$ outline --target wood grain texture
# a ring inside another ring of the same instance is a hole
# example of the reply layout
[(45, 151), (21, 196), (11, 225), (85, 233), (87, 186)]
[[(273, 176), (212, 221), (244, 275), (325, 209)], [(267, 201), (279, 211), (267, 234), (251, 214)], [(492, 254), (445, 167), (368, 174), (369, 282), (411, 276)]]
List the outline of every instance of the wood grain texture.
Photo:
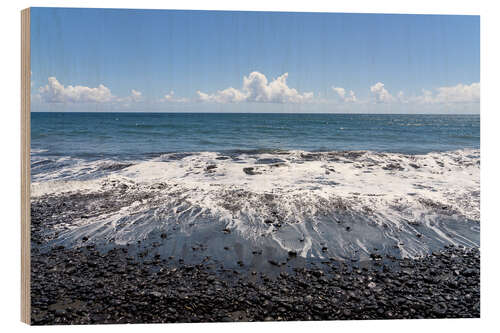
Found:
[(30, 325), (31, 320), (30, 281), (30, 93), (31, 81), (30, 77), (31, 73), (30, 66), (30, 9), (28, 8), (21, 11), (21, 321)]

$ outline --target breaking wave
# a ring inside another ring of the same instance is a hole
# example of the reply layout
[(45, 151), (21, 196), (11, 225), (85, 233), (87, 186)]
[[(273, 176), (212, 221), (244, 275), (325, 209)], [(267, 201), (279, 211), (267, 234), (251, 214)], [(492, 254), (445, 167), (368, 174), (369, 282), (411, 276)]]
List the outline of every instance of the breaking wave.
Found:
[(414, 155), (365, 151), (339, 151), (317, 152), (295, 151), (248, 151), (184, 153), (164, 153), (148, 159), (114, 160), (110, 159), (89, 161), (66, 158), (32, 160), (32, 202), (66, 203), (60, 213), (72, 218), (59, 218), (46, 232), (52, 235), (49, 245), (81, 246), (84, 242), (104, 246), (111, 244), (125, 245), (139, 242), (155, 246), (160, 254), (185, 256), (186, 252), (198, 248), (204, 255), (225, 256), (221, 244), (231, 244), (239, 249), (239, 254), (243, 259), (261, 251), (282, 255), (292, 251), (305, 258), (364, 258), (375, 249), (402, 257), (418, 257), (449, 243), (468, 247), (479, 246), (480, 192), (480, 151), (470, 149)]

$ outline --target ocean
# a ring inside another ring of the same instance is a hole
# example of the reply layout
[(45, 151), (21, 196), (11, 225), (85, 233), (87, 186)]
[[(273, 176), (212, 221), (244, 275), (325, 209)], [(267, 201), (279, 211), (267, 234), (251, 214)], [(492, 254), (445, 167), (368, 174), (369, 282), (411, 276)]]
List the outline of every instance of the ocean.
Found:
[(32, 149), (36, 151), (44, 150), (47, 155), (79, 157), (125, 157), (130, 156), (147, 158), (149, 154), (169, 152), (191, 152), (210, 151), (221, 152), (235, 150), (290, 150), (323, 151), (365, 150), (417, 154), (439, 151), (448, 151), (466, 148), (479, 149), (480, 122), (479, 115), (383, 115), (351, 114), (238, 114), (180, 113), (68, 113), (32, 113)]
[[(101, 246), (139, 244), (146, 247), (166, 239), (156, 250), (162, 255), (197, 260), (199, 255), (225, 258), (226, 254), (221, 245), (239, 246), (238, 259), (255, 263), (255, 250), (267, 252), (265, 258), (285, 256), (291, 251), (306, 259), (332, 257), (344, 259), (366, 258), (373, 249), (401, 257), (419, 257), (448, 244), (479, 247), (480, 213), (480, 115), (374, 115), (340, 114), (227, 114), (187, 113), (69, 113), (31, 113), (31, 145), (32, 205), (71, 207), (44, 230), (50, 245), (81, 246), (83, 241)], [(188, 251), (202, 245), (205, 251)]]

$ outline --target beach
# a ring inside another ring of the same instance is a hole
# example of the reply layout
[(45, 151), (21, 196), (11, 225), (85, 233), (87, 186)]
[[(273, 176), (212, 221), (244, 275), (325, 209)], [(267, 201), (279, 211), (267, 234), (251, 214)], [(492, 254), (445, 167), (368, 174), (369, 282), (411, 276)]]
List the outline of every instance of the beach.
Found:
[[(254, 117), (246, 115), (154, 115), (149, 123), (141, 123), (147, 116), (115, 114), (99, 115), (61, 115), (54, 123), (52, 137), (47, 115), (35, 116), (32, 149), (31, 223), (32, 233), (32, 303), (33, 323), (112, 323), (406, 318), (462, 318), (479, 316), (480, 183), (479, 117), (440, 116), (368, 116), (339, 115), (275, 115)], [(87, 139), (94, 123), (102, 124), (96, 131), (111, 128), (101, 139)], [(204, 125), (185, 139), (185, 128)], [(297, 119), (303, 119), (302, 133), (297, 130)], [(246, 124), (253, 129), (237, 134)], [(400, 133), (402, 140), (394, 140), (394, 132)]]
[(477, 249), (466, 250), (447, 246), (441, 251), (419, 259), (384, 258), (374, 253), (371, 262), (353, 262), (341, 263), (334, 260), (289, 271), (281, 267), (276, 267), (277, 274), (224, 268), (209, 261), (194, 265), (184, 265), (173, 260), (155, 258), (137, 261), (127, 254), (127, 248), (114, 249), (104, 254), (91, 246), (73, 250), (57, 248), (42, 256), (34, 251), (32, 262), (32, 321), (33, 325), (56, 324), (152, 323), (248, 321), (387, 319), (476, 318), (480, 317), (479, 253)]

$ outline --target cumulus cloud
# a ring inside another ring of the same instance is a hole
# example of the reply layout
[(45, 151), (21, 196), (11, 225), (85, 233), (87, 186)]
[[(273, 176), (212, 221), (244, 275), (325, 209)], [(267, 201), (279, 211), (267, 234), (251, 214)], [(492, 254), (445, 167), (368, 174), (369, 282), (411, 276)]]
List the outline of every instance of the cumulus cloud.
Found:
[[(287, 85), (288, 72), (269, 81), (263, 73), (255, 71), (244, 77), (241, 88), (229, 87), (211, 94), (199, 91), (196, 92), (196, 101), (218, 103), (241, 103), (245, 102), (268, 103), (303, 103), (311, 101), (328, 103), (333, 101), (314, 97), (312, 92), (300, 92)], [(359, 100), (354, 92), (341, 87), (331, 86), (332, 91), (336, 94), (338, 100), (348, 103), (354, 103), (358, 105), (375, 102), (379, 104), (397, 103), (410, 105), (427, 104), (463, 104), (480, 103), (480, 83), (462, 84), (462, 83), (452, 86), (444, 86), (429, 90), (424, 88), (420, 94), (407, 96), (401, 91), (392, 95), (382, 82), (378, 82), (370, 87), (371, 98)], [(34, 101), (48, 103), (108, 103), (119, 106), (128, 107), (138, 103), (146, 102), (142, 92), (134, 89), (130, 90), (130, 95), (123, 97), (114, 96), (108, 87), (101, 85), (95, 87), (63, 85), (54, 77), (48, 77), (48, 83), (38, 89), (38, 94), (33, 95)], [(155, 103), (186, 103), (191, 99), (175, 96), (174, 91), (170, 91), (161, 98), (149, 101)]]
[(356, 102), (357, 100), (357, 99), (354, 92), (351, 90), (347, 93), (345, 89), (341, 87), (334, 87), (333, 85), (332, 89), (335, 93), (336, 92), (339, 97), (345, 102)]
[(410, 100), (417, 103), (426, 104), (431, 104), (436, 103), (436, 101), (433, 95), (432, 91), (426, 89), (422, 89), (421, 93), (422, 94)]
[(403, 91), (399, 91), (399, 93), (397, 95), (397, 101), (401, 103), (406, 104), (409, 102)]
[(143, 99), (142, 92), (132, 89), (130, 95), (126, 97), (120, 98), (122, 97), (117, 97), (113, 98), (113, 103), (121, 103), (123, 106), (128, 107), (132, 105), (130, 104), (141, 102)]
[(130, 99), (134, 102), (138, 102), (142, 100), (142, 92), (132, 89), (131, 92)]
[(208, 94), (197, 90), (197, 100), (204, 102), (229, 103), (250, 102), (277, 103), (302, 103), (310, 100), (314, 97), (312, 92), (299, 93), (296, 89), (288, 87), (287, 83), (288, 73), (285, 73), (277, 78), (269, 82), (265, 75), (259, 72), (255, 71), (244, 77), (241, 90), (231, 87), (218, 91), (213, 94)]
[(220, 91), (214, 94), (210, 94), (204, 93), (200, 91), (197, 91), (197, 100), (203, 102), (229, 103), (236, 103), (245, 101), (247, 99), (247, 95), (246, 95), (237, 89), (230, 87)]
[(188, 101), (188, 99), (186, 98), (178, 98), (174, 96), (174, 91), (170, 91), (170, 92), (163, 96), (164, 97), (160, 99), (160, 102), (170, 102), (183, 103)]
[(455, 103), (476, 103), (480, 101), (480, 84), (479, 82), (468, 85), (459, 84), (452, 86), (437, 87), (434, 92), (430, 91), (431, 90), (422, 89), (422, 94), (413, 98), (412, 101), (417, 103), (424, 104), (437, 104), (442, 103), (446, 104)]
[(54, 77), (48, 77), (48, 84), (39, 88), (39, 94), (42, 100), (48, 103), (100, 103), (112, 101), (114, 97), (109, 89), (105, 86), (101, 84), (98, 87), (92, 88), (84, 86), (70, 86), (72, 85), (64, 86)]
[(376, 103), (389, 103), (395, 101), (395, 98), (389, 93), (387, 89), (385, 89), (384, 84), (380, 82), (377, 82), (377, 83), (371, 86), (370, 89), (371, 93), (374, 95)]
[[(383, 83), (379, 82), (369, 88), (378, 103), (388, 103), (397, 102), (407, 104), (407, 103), (420, 104), (439, 104), (462, 103), (476, 103), (480, 101), (480, 82), (469, 84), (471, 85), (458, 84), (454, 86), (448, 86), (438, 87), (433, 91), (426, 89), (422, 89), (421, 94), (416, 96), (412, 96), (406, 97), (402, 91), (399, 92), (396, 97), (392, 96), (385, 88)], [(341, 97), (342, 91), (336, 91)]]
[(447, 103), (452, 103), (475, 102), (480, 102), (480, 83), (478, 82), (469, 85), (459, 84), (455, 86), (441, 87), (437, 89), (438, 93), (435, 97), (436, 102)]
[(332, 86), (332, 90), (338, 94), (343, 100), (345, 96), (345, 89), (341, 87), (336, 87)]

